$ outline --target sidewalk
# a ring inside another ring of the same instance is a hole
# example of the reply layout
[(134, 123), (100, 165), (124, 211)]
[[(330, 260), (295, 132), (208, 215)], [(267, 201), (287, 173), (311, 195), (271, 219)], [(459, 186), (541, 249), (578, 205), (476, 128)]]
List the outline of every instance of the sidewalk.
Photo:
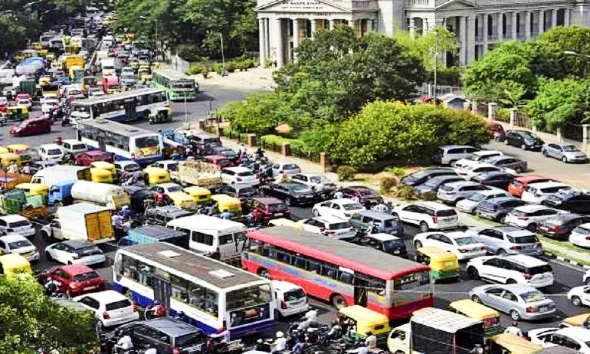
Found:
[[(308, 173), (316, 173), (325, 175), (328, 179), (340, 186), (360, 185), (364, 185), (378, 191), (379, 187), (378, 185), (362, 182), (338, 181), (338, 177), (336, 173), (330, 172), (324, 172), (319, 164), (303, 159), (291, 156), (285, 156), (276, 152), (265, 150), (265, 155), (272, 161), (287, 161), (298, 165), (304, 171)], [(558, 244), (559, 241), (548, 242), (542, 240), (543, 249), (546, 256), (553, 258), (585, 268), (590, 269), (590, 253), (581, 249), (578, 251)], [(458, 212), (459, 220), (460, 225), (468, 227), (484, 227), (499, 226), (500, 224), (473, 216), (462, 212)], [(224, 146), (237, 150), (241, 144), (235, 140), (223, 137), (221, 137)], [(408, 203), (405, 201), (389, 197), (385, 197), (386, 202), (391, 202), (395, 205), (403, 205)], [(198, 129), (197, 124), (191, 125), (192, 129)]]

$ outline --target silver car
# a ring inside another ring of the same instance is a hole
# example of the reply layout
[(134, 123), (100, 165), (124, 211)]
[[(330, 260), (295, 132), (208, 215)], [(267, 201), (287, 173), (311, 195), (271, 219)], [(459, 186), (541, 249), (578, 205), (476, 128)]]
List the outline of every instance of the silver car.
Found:
[(488, 187), (475, 182), (467, 181), (460, 181), (443, 184), (438, 190), (437, 194), (437, 198), (444, 203), (449, 204), (454, 204), (459, 201), (468, 198), (477, 192), (488, 190), (492, 189), (492, 187)]
[(574, 144), (568, 143), (549, 143), (542, 146), (542, 152), (545, 157), (552, 157), (560, 160), (565, 163), (572, 162), (587, 162), (588, 158), (586, 154), (578, 149)]
[(556, 306), (554, 302), (538, 290), (531, 286), (522, 284), (503, 284), (501, 285), (485, 285), (476, 287), (471, 290), (469, 294), (472, 301), (483, 304), (499, 311), (509, 314), (514, 321), (522, 320), (537, 320), (553, 316), (556, 312)]
[(494, 227), (468, 230), (464, 233), (473, 237), (479, 242), (484, 244), (488, 252), (492, 254), (515, 254), (538, 255), (542, 254), (542, 246), (535, 234), (529, 231), (517, 227), (507, 226), (501, 226), (499, 227)]

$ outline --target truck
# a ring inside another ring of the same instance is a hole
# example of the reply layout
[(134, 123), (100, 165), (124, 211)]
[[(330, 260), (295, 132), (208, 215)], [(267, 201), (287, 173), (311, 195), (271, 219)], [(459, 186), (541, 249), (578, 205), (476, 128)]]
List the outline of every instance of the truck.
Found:
[(57, 165), (55, 166), (51, 166), (41, 170), (34, 174), (31, 180), (31, 183), (39, 183), (48, 185), (50, 187), (57, 183), (72, 180), (82, 180), (89, 181), (91, 180), (90, 167), (86, 166), (77, 166)]
[(71, 190), (73, 186), (78, 180), (66, 180), (53, 184), (50, 188), (48, 193), (47, 202), (48, 205), (55, 205), (57, 204), (68, 205), (72, 203), (73, 199), (71, 195)]
[(24, 190), (16, 189), (7, 192), (1, 196), (1, 200), (2, 212), (5, 214), (19, 214), (30, 220), (45, 218), (48, 214), (47, 209), (44, 203), (44, 197), (41, 195), (27, 195)]
[(30, 182), (31, 178), (30, 176), (24, 174), (20, 174), (8, 173), (0, 170), (0, 186), (5, 190), (10, 190), (14, 189), (17, 184), (25, 183)]
[(103, 183), (84, 181), (78, 181), (71, 187), (71, 195), (75, 203), (76, 202), (83, 202), (95, 204), (109, 208), (113, 210), (121, 209), (124, 206), (130, 206), (130, 199), (128, 195), (121, 186)]
[(102, 84), (103, 92), (107, 94), (111, 94), (120, 92), (121, 88), (120, 81), (118, 76), (113, 75), (113, 76), (104, 77), (102, 80)]
[(37, 89), (37, 84), (35, 80), (34, 79), (30, 79), (26, 78), (28, 79), (23, 79), (19, 81), (18, 88), (18, 92), (21, 93), (26, 93), (34, 97), (36, 93)]
[(183, 161), (179, 163), (178, 180), (181, 185), (193, 185), (206, 188), (215, 188), (221, 186), (221, 173), (220, 169), (217, 165), (203, 161)]
[(189, 248), (189, 236), (187, 233), (175, 230), (159, 225), (148, 225), (133, 229), (131, 229), (127, 232), (127, 236), (124, 236), (118, 243), (119, 246), (130, 246), (144, 244), (150, 244), (162, 242), (173, 244), (188, 250)]
[(70, 68), (76, 66), (84, 68), (84, 60), (82, 56), (76, 55), (70, 55), (65, 58), (64, 65), (64, 70), (69, 73)]
[(78, 240), (89, 241), (95, 243), (102, 243), (110, 241), (114, 239), (114, 232), (111, 221), (112, 211), (107, 208), (87, 203), (80, 203), (67, 206), (59, 207), (56, 212), (56, 218), (46, 225), (42, 226), (41, 230), (41, 234), (44, 239), (49, 242), (60, 240)]

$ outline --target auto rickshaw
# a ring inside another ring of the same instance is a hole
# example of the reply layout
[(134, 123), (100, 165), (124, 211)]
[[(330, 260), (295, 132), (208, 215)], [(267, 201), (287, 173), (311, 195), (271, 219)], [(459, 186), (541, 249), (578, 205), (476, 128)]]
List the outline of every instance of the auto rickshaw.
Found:
[(6, 106), (6, 112), (0, 114), (0, 125), (10, 121), (21, 121), (25, 120), (29, 118), (29, 111), (27, 107), (23, 106)]
[(29, 152), (30, 146), (26, 144), (12, 144), (6, 146), (8, 152), (12, 153), (17, 154), (20, 156), (21, 163), (27, 163), (32, 161), (32, 157), (30, 151)]
[(147, 85), (151, 84), (153, 77), (152, 75), (146, 72), (145, 72), (138, 75), (140, 82)]
[(55, 54), (53, 53), (48, 52), (46, 55), (46, 59), (48, 62), (52, 62), (55, 61), (56, 57), (55, 59)]
[(184, 192), (191, 196), (197, 204), (201, 204), (206, 202), (210, 200), (211, 198), (211, 191), (208, 189), (201, 187), (196, 186), (192, 186), (190, 187), (184, 188)]
[(487, 343), (488, 351), (486, 354), (536, 354), (543, 350), (543, 346), (538, 344), (533, 343), (522, 337), (508, 333), (507, 333), (494, 336), (488, 339)]
[(290, 227), (299, 230), (303, 231), (305, 227), (301, 224), (285, 218), (280, 218), (278, 219), (274, 219), (269, 221), (268, 224), (270, 226), (281, 226)]
[(196, 204), (194, 200), (191, 196), (186, 193), (182, 191), (177, 191), (175, 192), (170, 192), (166, 194), (169, 199), (174, 203), (174, 205), (182, 209), (188, 210), (192, 210), (195, 209)]
[(439, 248), (431, 246), (418, 248), (416, 251), (416, 262), (431, 266), (431, 276), (433, 280), (452, 279), (458, 280), (460, 271), (460, 267), (458, 261), (458, 259), (456, 255)]
[(37, 42), (32, 42), (28, 47), (29, 49), (33, 49), (38, 51), (43, 49), (43, 47), (41, 43)]
[(500, 325), (500, 313), (497, 311), (479, 303), (477, 303), (469, 299), (463, 299), (449, 303), (449, 311), (457, 313), (481, 322), (483, 323), (484, 333), (487, 338), (504, 332), (504, 328)]
[(47, 197), (49, 190), (49, 186), (45, 185), (46, 184), (34, 183), (21, 183), (17, 185), (16, 184), (15, 189), (19, 189), (24, 191), (27, 196), (38, 195), (40, 195), (44, 197)]
[(225, 194), (216, 194), (211, 196), (211, 200), (216, 201), (219, 213), (226, 211), (228, 211), (234, 214), (234, 216), (240, 216), (242, 213), (242, 209), (241, 200), (237, 198), (229, 196)]
[(97, 85), (97, 78), (94, 76), (84, 76), (82, 79), (82, 88), (84, 93), (87, 94), (88, 94), (88, 89), (92, 87), (96, 87)]
[(104, 161), (95, 161), (90, 164), (90, 167), (95, 168), (101, 169), (107, 171), (111, 174), (113, 180), (117, 180), (116, 179), (117, 174), (115, 165), (111, 163)]
[(19, 254), (8, 254), (0, 256), (0, 275), (5, 275), (8, 277), (13, 277), (25, 275), (26, 276), (32, 276), (33, 272), (30, 263), (26, 258)]
[(562, 328), (567, 327), (582, 327), (588, 329), (590, 329), (590, 313), (585, 313), (579, 315), (573, 316), (565, 319), (560, 323), (560, 327)]
[(24, 53), (21, 51), (19, 51), (15, 54), (14, 58), (17, 64), (21, 62), (26, 58)]
[(158, 107), (150, 110), (149, 119), (149, 123), (152, 124), (167, 122), (173, 121), (172, 120), (172, 113), (170, 108), (168, 107)]
[(153, 185), (162, 183), (166, 183), (171, 181), (170, 174), (167, 170), (157, 167), (147, 167), (143, 169), (144, 175), (144, 181), (146, 185)]
[(14, 162), (19, 166), (21, 166), (21, 162), (20, 155), (12, 153), (4, 153), (6, 154), (1, 154), (0, 157), (1, 164), (3, 168), (7, 168)]
[(4, 154), (9, 153), (9, 151), (6, 147), (2, 146), (0, 146), (0, 155)]
[(387, 340), (390, 331), (389, 320), (385, 315), (358, 305), (351, 306), (340, 308), (337, 314), (340, 323), (349, 323), (347, 332), (344, 336), (344, 340), (348, 342), (355, 342), (359, 340), (365, 340), (367, 332), (370, 332), (377, 337), (378, 344), (385, 344)]
[(49, 76), (41, 76), (38, 81), (38, 83), (40, 86), (44, 86), (49, 84), (50, 82), (51, 84), (52, 78)]
[(92, 182), (105, 183), (113, 183), (114, 181), (112, 172), (104, 169), (98, 168), (91, 168), (90, 171), (91, 180)]

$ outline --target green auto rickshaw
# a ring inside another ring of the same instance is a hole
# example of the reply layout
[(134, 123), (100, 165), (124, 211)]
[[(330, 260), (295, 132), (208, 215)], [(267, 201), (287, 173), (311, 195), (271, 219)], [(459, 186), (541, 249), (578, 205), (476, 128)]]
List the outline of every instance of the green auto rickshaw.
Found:
[(21, 121), (25, 120), (29, 118), (29, 109), (25, 106), (9, 106), (4, 113), (0, 113), (0, 124), (6, 123), (10, 121)]
[(153, 109), (150, 111), (149, 118), (149, 122), (150, 124), (154, 124), (168, 122), (172, 121), (172, 112), (171, 108), (167, 107), (160, 107)]

